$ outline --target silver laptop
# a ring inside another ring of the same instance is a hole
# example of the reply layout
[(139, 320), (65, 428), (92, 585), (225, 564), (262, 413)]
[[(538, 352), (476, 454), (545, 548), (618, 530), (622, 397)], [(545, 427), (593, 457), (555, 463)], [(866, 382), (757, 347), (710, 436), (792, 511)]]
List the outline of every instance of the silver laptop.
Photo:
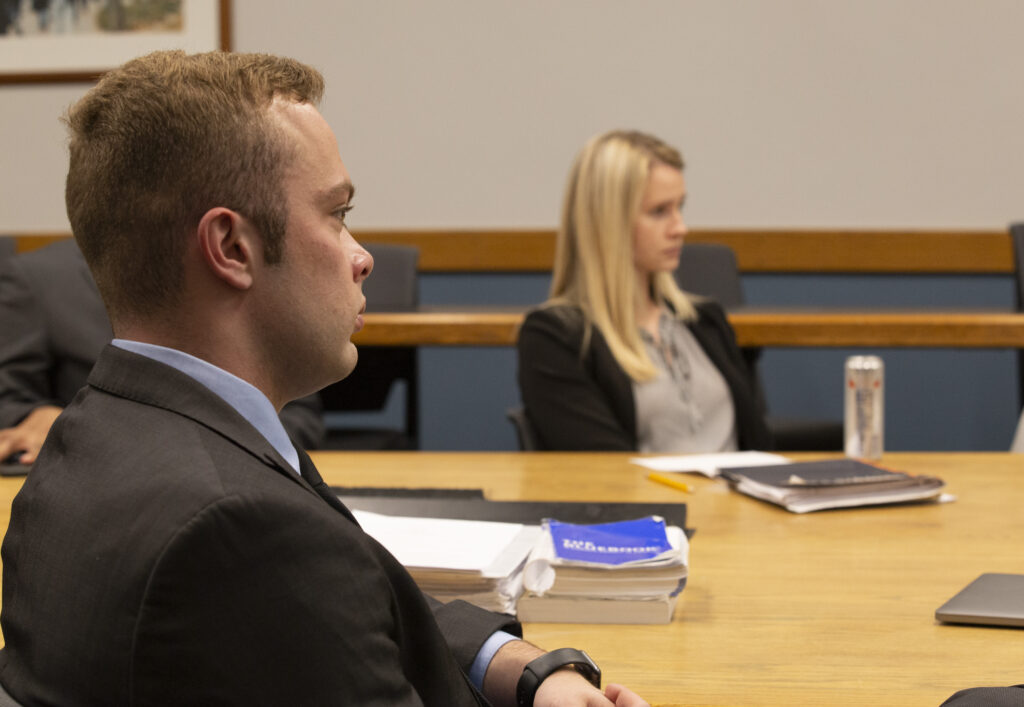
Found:
[(935, 612), (936, 619), (944, 622), (1001, 626), (1024, 627), (1024, 575), (1012, 574), (984, 573), (977, 578), (939, 608)]

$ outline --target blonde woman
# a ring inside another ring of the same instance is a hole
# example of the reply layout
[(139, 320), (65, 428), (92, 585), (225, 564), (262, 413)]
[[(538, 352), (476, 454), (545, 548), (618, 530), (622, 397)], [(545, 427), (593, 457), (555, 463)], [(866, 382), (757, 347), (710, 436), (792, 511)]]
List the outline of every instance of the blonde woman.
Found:
[(717, 302), (686, 295), (673, 280), (687, 231), (681, 212), (687, 194), (680, 152), (655, 137), (638, 132), (615, 131), (592, 138), (578, 156), (568, 177), (549, 301), (529, 313), (518, 336), (519, 384), (527, 416), (534, 425), (542, 448), (556, 450), (616, 450), (650, 452), (711, 452), (772, 447), (756, 383), (735, 342), (734, 334)]

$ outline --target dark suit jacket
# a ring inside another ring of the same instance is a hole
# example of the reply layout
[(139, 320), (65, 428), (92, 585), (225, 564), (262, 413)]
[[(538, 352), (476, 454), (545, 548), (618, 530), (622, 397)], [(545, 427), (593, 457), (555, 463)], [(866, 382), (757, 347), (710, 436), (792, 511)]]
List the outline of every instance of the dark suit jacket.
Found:
[(498, 628), (520, 633), (512, 619), (459, 602), (443, 606), (426, 600), (399, 562), (362, 531), (345, 508), (329, 492), (304, 454), (302, 479), (291, 470), (270, 444), (223, 400), (175, 369), (123, 350), (107, 346), (89, 377), (89, 384), (57, 420), (33, 470), (13, 504), (9, 529), (3, 544), (3, 600), (0, 618), (7, 646), (0, 653), (0, 681), (19, 702), (64, 705), (473, 705), (478, 697), (463, 673), (486, 638)]
[[(95, 283), (80, 251), (72, 239), (0, 262), (0, 428), (13, 427), (36, 407), (49, 404), (64, 407), (85, 384), (88, 375), (100, 352), (113, 336), (108, 318)], [(314, 395), (287, 405), (281, 412), (282, 423), (296, 444), (307, 449), (319, 447), (326, 437), (319, 398)]]
[[(550, 450), (635, 451), (638, 447), (635, 404), (631, 380), (616, 361), (600, 331), (593, 326), (587, 351), (582, 351), (585, 326), (583, 314), (577, 307), (554, 306), (532, 310), (524, 321), (518, 338), (518, 380), (526, 413), (536, 430), (542, 448)], [(740, 449), (771, 449), (773, 444), (764, 419), (764, 405), (756, 380), (736, 344), (734, 334), (720, 306), (711, 300), (695, 301), (698, 318), (687, 326), (711, 361), (723, 375), (733, 400)]]
[(942, 703), (941, 707), (1024, 707), (1024, 685), (1003, 687), (985, 687), (971, 688), (959, 691)]

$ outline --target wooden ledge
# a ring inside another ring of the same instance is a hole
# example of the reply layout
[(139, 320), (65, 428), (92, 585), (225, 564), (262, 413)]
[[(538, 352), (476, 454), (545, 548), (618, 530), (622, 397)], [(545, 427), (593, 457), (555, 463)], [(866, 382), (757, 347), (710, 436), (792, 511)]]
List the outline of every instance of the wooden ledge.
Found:
[[(749, 308), (730, 312), (728, 316), (741, 347), (908, 347), (931, 348), (1024, 348), (1024, 314), (992, 310), (962, 311), (934, 310), (892, 311), (868, 310), (795, 310)], [(515, 346), (524, 311), (506, 308), (470, 310), (453, 307), (449, 309), (432, 308), (406, 313), (369, 312), (365, 315), (366, 327), (352, 339), (358, 345), (393, 346)]]
[[(845, 230), (723, 229), (696, 229), (688, 237), (690, 241), (727, 244), (735, 251), (741, 271), (748, 273), (815, 273), (1010, 274), (1015, 271), (1012, 242), (1007, 231)], [(554, 258), (555, 234), (554, 230), (359, 230), (355, 236), (364, 243), (397, 243), (417, 247), (420, 252), (420, 271), (427, 272), (545, 272), (550, 270)], [(19, 252), (35, 249), (58, 239), (70, 237), (67, 233), (15, 235)]]

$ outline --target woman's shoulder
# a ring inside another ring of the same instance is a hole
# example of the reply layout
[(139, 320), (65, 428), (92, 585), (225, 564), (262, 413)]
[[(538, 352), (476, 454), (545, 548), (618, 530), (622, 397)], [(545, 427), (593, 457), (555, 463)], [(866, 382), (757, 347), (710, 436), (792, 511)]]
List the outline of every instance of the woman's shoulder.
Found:
[(585, 315), (579, 307), (565, 303), (547, 302), (528, 311), (519, 330), (518, 341), (520, 352), (536, 350), (540, 347), (546, 350), (551, 344), (578, 352), (582, 345), (587, 328)]
[(582, 310), (578, 306), (557, 302), (547, 302), (531, 309), (527, 312), (523, 324), (524, 329), (536, 327), (548, 329), (553, 328), (567, 332), (582, 331), (585, 323), (585, 317)]
[(690, 294), (689, 296), (690, 300), (693, 305), (699, 319), (705, 320), (709, 319), (725, 321), (726, 319), (725, 311), (719, 302), (709, 297)]

